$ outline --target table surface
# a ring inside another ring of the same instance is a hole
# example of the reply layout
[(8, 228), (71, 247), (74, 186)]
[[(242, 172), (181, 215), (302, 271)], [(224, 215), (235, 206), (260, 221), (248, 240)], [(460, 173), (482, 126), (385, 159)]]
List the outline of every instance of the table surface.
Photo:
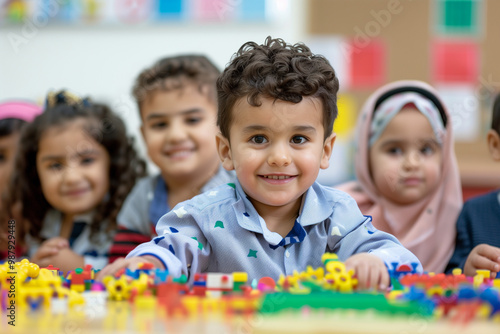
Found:
[(185, 317), (179, 315), (167, 317), (163, 308), (155, 307), (138, 309), (128, 302), (108, 302), (104, 305), (80, 306), (55, 314), (48, 308), (33, 312), (28, 310), (16, 310), (15, 327), (8, 325), (5, 313), (1, 314), (0, 333), (63, 333), (67, 334), (104, 333), (216, 333), (220, 334), (231, 333), (254, 334), (267, 333), (337, 333), (364, 334), (368, 333), (401, 334), (408, 333), (431, 334), (435, 333), (490, 334), (500, 334), (500, 319), (489, 320), (475, 320), (467, 322), (453, 321), (449, 318), (438, 319), (416, 315), (397, 316), (381, 314), (374, 311), (332, 310), (305, 310), (290, 312), (286, 311), (278, 314), (226, 315), (216, 314)]

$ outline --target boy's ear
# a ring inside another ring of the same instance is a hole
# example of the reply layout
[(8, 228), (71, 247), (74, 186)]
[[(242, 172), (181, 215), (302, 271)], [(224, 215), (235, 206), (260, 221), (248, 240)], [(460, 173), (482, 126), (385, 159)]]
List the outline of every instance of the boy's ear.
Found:
[(487, 141), (490, 154), (494, 161), (500, 161), (500, 136), (495, 130), (491, 129), (488, 132), (487, 137)]
[(329, 167), (329, 162), (332, 152), (334, 144), (336, 138), (336, 134), (332, 132), (330, 136), (326, 138), (324, 143), (322, 156), (321, 158), (320, 167), (321, 169), (325, 169)]
[(232, 160), (230, 147), (229, 140), (220, 133), (219, 132), (216, 136), (216, 144), (218, 151), (218, 153), (222, 163), (222, 165), (225, 169), (229, 171), (234, 169), (234, 165)]

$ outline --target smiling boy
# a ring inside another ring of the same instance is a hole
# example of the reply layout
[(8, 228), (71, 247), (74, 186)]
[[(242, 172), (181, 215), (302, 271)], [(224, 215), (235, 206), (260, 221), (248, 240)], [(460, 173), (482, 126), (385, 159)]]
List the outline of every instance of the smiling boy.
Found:
[(315, 182), (320, 168), (327, 168), (335, 139), (332, 129), (337, 112), (336, 101), (338, 82), (333, 69), (324, 57), (312, 54), (304, 44), (289, 45), (282, 40), (268, 37), (262, 46), (252, 42), (245, 43), (236, 54), (217, 82), (219, 108), (218, 123), (221, 132), (217, 136), (217, 145), (223, 168), (236, 171), (237, 179), (235, 183), (217, 187), (211, 191), (179, 204), (170, 212), (161, 218), (157, 226), (158, 237), (136, 248), (127, 258), (105, 269), (102, 274), (113, 273), (125, 266), (133, 268), (140, 262), (150, 262), (160, 268), (167, 268), (172, 275), (186, 274), (192, 278), (195, 272), (223, 272), (246, 271), (251, 279), (267, 276), (277, 279), (281, 274), (290, 275), (295, 271), (304, 271), (308, 265), (319, 268), (323, 252), (335, 252), (348, 268), (354, 269), (359, 281), (359, 288), (385, 288), (390, 284), (386, 266), (393, 262), (418, 263), (418, 259), (392, 236), (373, 228), (370, 217), (363, 216), (352, 198), (343, 192), (322, 186)]

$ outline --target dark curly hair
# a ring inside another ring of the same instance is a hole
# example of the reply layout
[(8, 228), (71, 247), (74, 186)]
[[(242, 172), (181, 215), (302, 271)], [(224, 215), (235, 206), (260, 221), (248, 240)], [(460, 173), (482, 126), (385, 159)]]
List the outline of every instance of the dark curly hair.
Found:
[(260, 106), (259, 96), (296, 103), (300, 102), (304, 96), (317, 97), (323, 102), (323, 123), (325, 131), (325, 139), (332, 133), (334, 120), (337, 116), (337, 93), (340, 86), (334, 70), (326, 58), (320, 55), (313, 54), (307, 46), (302, 43), (291, 45), (279, 38), (273, 40), (269, 35), (262, 46), (252, 42), (244, 43), (232, 58), (230, 63), (219, 77), (217, 81), (218, 105), (218, 122), (222, 135), (229, 139), (229, 130), (232, 120), (231, 111), (238, 99), (246, 96), (248, 103), (253, 106)]
[(500, 93), (497, 93), (497, 94), (494, 100), (492, 115), (491, 129), (495, 130), (500, 136)]
[(220, 71), (206, 56), (189, 54), (163, 58), (159, 60), (150, 67), (142, 71), (137, 78), (134, 85), (132, 93), (138, 104), (140, 111), (142, 102), (151, 96), (151, 94), (159, 90), (169, 90), (182, 88), (188, 84), (196, 84), (201, 93), (206, 93), (209, 99), (216, 104), (217, 98), (215, 84)]
[(124, 122), (105, 104), (92, 103), (87, 99), (73, 100), (66, 92), (62, 91), (49, 96), (45, 111), (22, 129), (18, 153), (13, 174), (6, 199), (7, 208), (13, 207), (14, 203), (22, 203), (22, 215), (29, 223), (29, 234), (39, 239), (44, 217), (51, 206), (46, 200), (42, 191), (36, 163), (39, 141), (43, 134), (50, 128), (63, 125), (81, 119), (89, 120), (85, 126), (85, 132), (106, 149), (110, 157), (108, 197), (97, 208), (91, 224), (91, 238), (95, 237), (103, 221), (108, 221), (107, 232), (110, 232), (116, 228), (116, 218), (124, 200), (134, 185), (137, 178), (145, 175), (145, 162), (138, 157), (134, 148), (133, 139), (127, 136)]

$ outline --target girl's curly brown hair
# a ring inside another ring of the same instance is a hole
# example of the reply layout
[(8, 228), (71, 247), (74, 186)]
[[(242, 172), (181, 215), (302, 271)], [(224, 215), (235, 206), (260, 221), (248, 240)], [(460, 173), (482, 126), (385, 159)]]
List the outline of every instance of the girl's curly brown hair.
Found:
[(249, 104), (253, 106), (260, 106), (259, 97), (264, 97), (298, 103), (306, 96), (317, 97), (323, 102), (323, 122), (325, 133), (325, 139), (332, 133), (334, 120), (337, 116), (337, 93), (340, 86), (334, 70), (326, 58), (320, 55), (313, 54), (307, 46), (301, 43), (293, 45), (288, 44), (282, 39), (272, 39), (269, 35), (262, 46), (254, 42), (248, 42), (242, 45), (237, 53), (233, 55), (230, 63), (219, 77), (217, 81), (218, 103), (218, 124), (222, 134), (229, 139), (229, 130), (232, 120), (231, 111), (238, 99), (246, 96)]
[(40, 238), (40, 233), (44, 217), (51, 206), (46, 200), (41, 188), (40, 180), (37, 171), (36, 160), (40, 138), (50, 128), (72, 122), (78, 119), (88, 119), (85, 130), (90, 136), (105, 148), (110, 157), (109, 182), (109, 188), (107, 198), (96, 208), (91, 225), (91, 238), (95, 237), (103, 221), (108, 221), (107, 232), (110, 232), (116, 228), (116, 217), (126, 197), (139, 177), (145, 175), (145, 163), (137, 154), (134, 148), (133, 139), (127, 136), (124, 122), (105, 104), (92, 103), (87, 99), (79, 99), (73, 100), (74, 96), (62, 91), (48, 97), (46, 110), (32, 122), (24, 127), (19, 143), (19, 149), (6, 201), (6, 208), (13, 208), (15, 203), (22, 203), (22, 217), (29, 222), (28, 233), (35, 238)]

